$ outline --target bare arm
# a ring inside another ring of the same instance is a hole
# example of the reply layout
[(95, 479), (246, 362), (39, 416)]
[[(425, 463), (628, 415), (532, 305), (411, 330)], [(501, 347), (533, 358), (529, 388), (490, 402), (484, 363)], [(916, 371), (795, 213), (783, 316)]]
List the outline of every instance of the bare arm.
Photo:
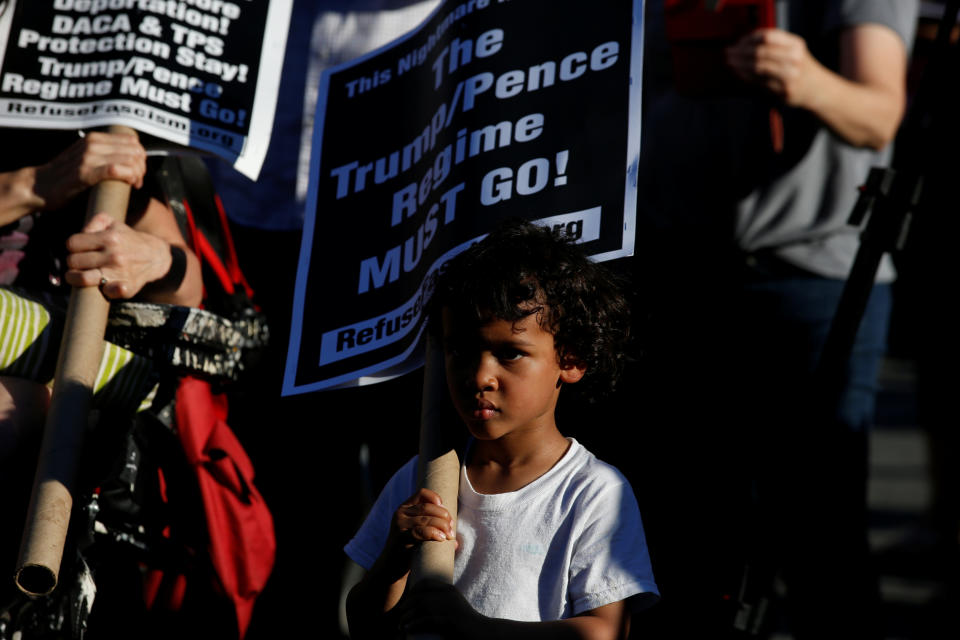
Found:
[(28, 167), (20, 170), (7, 172), (0, 172), (0, 227), (9, 224), (42, 208), (42, 199), (36, 195), (34, 188), (36, 167)]
[(95, 286), (106, 280), (101, 289), (107, 298), (127, 299), (136, 296), (145, 301), (194, 306), (199, 305), (202, 295), (202, 276), (198, 260), (186, 245), (173, 214), (165, 204), (155, 199), (150, 199), (144, 211), (130, 220), (130, 224), (118, 223), (105, 214), (94, 216), (81, 232), (70, 237), (67, 242), (69, 271), (65, 275), (67, 282), (74, 286)]
[[(103, 291), (108, 298), (131, 298), (137, 295), (147, 301), (194, 306), (199, 305), (202, 295), (202, 277), (196, 256), (188, 249), (171, 211), (161, 201), (150, 199), (143, 210), (133, 213), (127, 224), (113, 222), (108, 216), (99, 215), (90, 220), (81, 232), (68, 240), (67, 282), (75, 286), (95, 286), (106, 280)], [(135, 188), (141, 188), (146, 170), (146, 154), (136, 135), (90, 132), (44, 165), (0, 173), (0, 224), (7, 224), (36, 211), (49, 210), (55, 215), (57, 209), (90, 187), (106, 179), (122, 180)]]
[(404, 591), (409, 573), (409, 563), (396, 562), (382, 555), (371, 569), (350, 591), (347, 598), (346, 609), (351, 638), (355, 640), (387, 638), (394, 636), (397, 623), (396, 616), (390, 613), (398, 603)]
[(389, 629), (396, 629), (397, 621), (396, 606), (404, 593), (414, 551), (417, 545), (428, 540), (443, 541), (454, 537), (453, 520), (446, 508), (442, 506), (440, 496), (429, 489), (422, 489), (403, 502), (394, 514), (386, 544), (378, 559), (360, 582), (351, 589), (346, 604), (348, 621), (352, 637), (358, 640), (362, 638), (378, 639), (391, 636)]
[(146, 153), (135, 136), (92, 132), (77, 141), (46, 164), (35, 167), (31, 166), (15, 171), (0, 173), (0, 225), (9, 223), (37, 211), (56, 209), (91, 186), (105, 179), (119, 179), (136, 188), (141, 186), (146, 167)]
[(790, 106), (806, 109), (812, 112), (840, 137), (852, 145), (881, 149), (893, 140), (905, 109), (906, 48), (895, 31), (881, 24), (864, 24), (848, 28), (840, 33), (840, 57), (839, 74), (824, 66), (811, 55), (804, 40), (798, 36), (779, 29), (759, 29), (746, 36), (727, 51), (727, 61), (736, 73), (746, 82), (763, 86)]

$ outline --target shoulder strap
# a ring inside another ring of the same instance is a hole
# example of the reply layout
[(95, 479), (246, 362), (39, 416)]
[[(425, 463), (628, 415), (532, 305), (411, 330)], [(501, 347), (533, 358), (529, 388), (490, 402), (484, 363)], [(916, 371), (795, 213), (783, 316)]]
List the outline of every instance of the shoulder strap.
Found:
[(161, 184), (183, 234), (202, 263), (204, 284), (204, 307), (232, 317), (251, 307), (254, 293), (241, 271), (223, 205), (215, 190), (204, 162), (197, 156), (166, 156), (163, 160), (157, 173)]

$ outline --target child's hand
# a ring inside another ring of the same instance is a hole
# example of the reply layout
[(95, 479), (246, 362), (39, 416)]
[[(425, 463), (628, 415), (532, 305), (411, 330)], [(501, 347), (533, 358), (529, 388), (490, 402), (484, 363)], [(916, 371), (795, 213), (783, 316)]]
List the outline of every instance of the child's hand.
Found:
[(394, 611), (401, 629), (406, 632), (419, 632), (436, 633), (445, 638), (456, 638), (460, 640), (488, 637), (483, 630), (485, 624), (489, 619), (477, 612), (454, 586), (433, 579), (423, 579), (404, 596)]
[(423, 488), (401, 504), (395, 513), (391, 526), (391, 537), (394, 544), (410, 549), (420, 542), (429, 540), (442, 541), (454, 538), (453, 520), (449, 512), (441, 503), (440, 495), (430, 490)]
[(440, 495), (426, 488), (420, 490), (401, 504), (396, 511), (393, 517), (383, 559), (389, 575), (394, 579), (405, 575), (409, 569), (414, 548), (424, 541), (442, 541), (455, 538), (453, 527), (453, 520), (449, 512), (441, 503)]

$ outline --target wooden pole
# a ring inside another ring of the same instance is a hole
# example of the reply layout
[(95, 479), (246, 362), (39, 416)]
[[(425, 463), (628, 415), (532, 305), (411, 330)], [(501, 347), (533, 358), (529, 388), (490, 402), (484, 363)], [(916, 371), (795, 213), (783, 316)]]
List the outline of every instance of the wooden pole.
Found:
[[(56, 370), (51, 401), (46, 420), (42, 444), (15, 575), (16, 584), (25, 593), (32, 596), (48, 595), (56, 586), (73, 502), (72, 493), (96, 377), (104, 346), (103, 339), (110, 305), (98, 287), (74, 287), (70, 297)], [(127, 183), (116, 180), (107, 180), (93, 187), (89, 196), (86, 221), (102, 211), (121, 223), (125, 221), (131, 188)], [(135, 133), (128, 127), (110, 126), (110, 133)]]
[[(420, 485), (438, 493), (443, 504), (451, 514), (456, 525), (460, 464), (454, 442), (456, 435), (460, 433), (449, 421), (451, 412), (447, 410), (447, 393), (443, 351), (435, 338), (428, 338), (421, 412), (420, 448), (418, 470)], [(455, 546), (454, 540), (440, 541), (428, 541), (421, 544), (417, 551), (408, 581), (408, 588), (424, 578), (433, 578), (452, 584)]]

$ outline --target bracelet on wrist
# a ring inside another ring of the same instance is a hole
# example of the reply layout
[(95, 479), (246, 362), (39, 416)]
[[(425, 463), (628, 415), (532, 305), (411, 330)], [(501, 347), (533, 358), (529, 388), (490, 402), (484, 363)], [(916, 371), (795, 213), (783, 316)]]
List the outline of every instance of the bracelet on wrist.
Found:
[(165, 285), (172, 290), (178, 289), (183, 282), (186, 274), (187, 263), (186, 254), (183, 248), (174, 245), (170, 245), (171, 261), (171, 266), (163, 280)]

